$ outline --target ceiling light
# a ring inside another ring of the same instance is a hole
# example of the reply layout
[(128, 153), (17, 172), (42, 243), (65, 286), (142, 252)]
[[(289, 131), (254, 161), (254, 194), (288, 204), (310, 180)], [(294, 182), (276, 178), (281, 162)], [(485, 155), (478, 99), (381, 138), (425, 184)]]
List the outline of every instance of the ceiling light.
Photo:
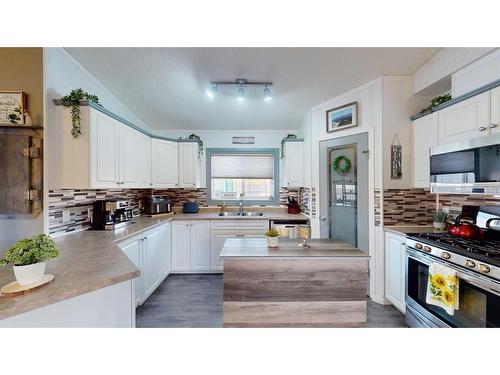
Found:
[(267, 86), (265, 86), (264, 93), (264, 100), (267, 101), (271, 100), (272, 98), (272, 96), (270, 88)]
[(245, 98), (245, 94), (244, 90), (243, 85), (240, 85), (239, 89), (238, 87), (237, 96), (237, 100), (239, 101), (243, 101)]
[(206, 92), (207, 96), (212, 99), (213, 99), (217, 91), (217, 85), (212, 85)]

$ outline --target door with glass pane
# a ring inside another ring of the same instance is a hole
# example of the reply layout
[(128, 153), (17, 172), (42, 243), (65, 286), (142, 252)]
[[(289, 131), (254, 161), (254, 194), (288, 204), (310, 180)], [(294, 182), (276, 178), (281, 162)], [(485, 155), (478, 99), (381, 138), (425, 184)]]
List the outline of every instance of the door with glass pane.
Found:
[(367, 133), (350, 136), (320, 142), (320, 231), (321, 237), (344, 241), (368, 252), (368, 137)]

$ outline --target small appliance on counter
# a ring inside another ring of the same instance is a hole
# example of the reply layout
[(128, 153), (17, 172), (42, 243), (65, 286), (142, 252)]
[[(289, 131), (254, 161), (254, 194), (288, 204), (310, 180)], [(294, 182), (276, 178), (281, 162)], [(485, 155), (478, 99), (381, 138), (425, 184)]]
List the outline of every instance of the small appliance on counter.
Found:
[(133, 217), (132, 210), (128, 201), (119, 199), (109, 199), (105, 200), (98, 200), (93, 203), (93, 215), (91, 225), (91, 230), (113, 230), (124, 226), (133, 223), (132, 219)]
[(288, 205), (287, 203), (288, 209), (288, 213), (291, 214), (298, 214), (301, 212), (300, 207), (297, 200), (296, 201), (295, 197), (290, 197), (289, 195), (288, 200)]
[(183, 213), (198, 213), (199, 211), (199, 206), (198, 202), (192, 201), (188, 201), (183, 204)]
[(171, 202), (168, 196), (164, 195), (151, 195), (145, 197), (143, 201), (144, 213), (147, 215), (153, 215), (169, 213), (171, 212)]
[(271, 220), (269, 223), (269, 229), (275, 229), (279, 232), (281, 237), (284, 238), (295, 239), (299, 238), (299, 230), (301, 225), (305, 225), (309, 224), (309, 220)]

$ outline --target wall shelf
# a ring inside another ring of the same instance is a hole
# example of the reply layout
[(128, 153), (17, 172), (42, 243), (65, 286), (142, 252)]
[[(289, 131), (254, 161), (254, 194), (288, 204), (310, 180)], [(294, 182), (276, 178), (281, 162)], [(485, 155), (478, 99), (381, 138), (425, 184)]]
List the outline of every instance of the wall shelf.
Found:
[(43, 126), (35, 125), (25, 125), (17, 124), (19, 125), (4, 124), (0, 124), (0, 128), (5, 129), (11, 128), (12, 129), (31, 129), (38, 130), (43, 129)]

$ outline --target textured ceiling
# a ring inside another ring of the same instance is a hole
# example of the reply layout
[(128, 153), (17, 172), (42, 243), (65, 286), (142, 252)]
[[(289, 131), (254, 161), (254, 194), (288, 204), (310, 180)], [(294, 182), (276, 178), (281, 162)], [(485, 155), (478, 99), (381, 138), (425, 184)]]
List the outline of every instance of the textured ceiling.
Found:
[[(67, 48), (68, 52), (84, 66), (117, 97), (153, 129), (293, 129), (299, 126), (307, 110), (311, 107), (382, 75), (411, 75), (437, 52), (438, 48)], [(273, 101), (263, 102), (262, 88), (248, 88), (246, 101), (240, 102), (236, 100), (236, 89), (229, 87), (220, 88), (217, 97), (211, 100), (205, 93), (210, 80), (233, 80), (237, 78), (273, 81)]]

